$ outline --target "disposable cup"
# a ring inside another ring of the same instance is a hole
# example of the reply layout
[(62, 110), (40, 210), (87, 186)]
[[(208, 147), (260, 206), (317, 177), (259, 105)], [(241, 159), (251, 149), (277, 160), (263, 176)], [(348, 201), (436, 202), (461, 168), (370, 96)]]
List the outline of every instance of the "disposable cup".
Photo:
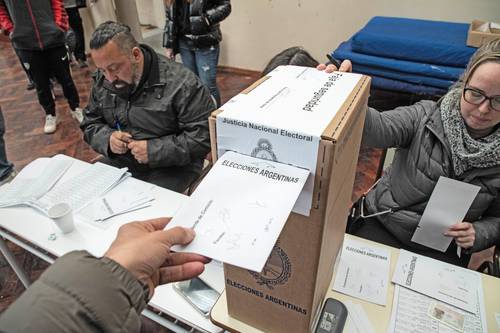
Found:
[(70, 205), (66, 203), (58, 203), (50, 208), (48, 212), (48, 216), (54, 221), (57, 226), (64, 234), (72, 232), (75, 228), (73, 218), (72, 209)]

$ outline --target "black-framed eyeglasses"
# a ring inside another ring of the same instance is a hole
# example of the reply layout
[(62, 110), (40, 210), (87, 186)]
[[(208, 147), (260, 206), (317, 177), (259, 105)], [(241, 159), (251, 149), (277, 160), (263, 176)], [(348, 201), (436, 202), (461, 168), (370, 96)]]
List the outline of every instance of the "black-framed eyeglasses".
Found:
[(463, 91), (464, 100), (471, 104), (476, 105), (480, 105), (486, 100), (488, 100), (490, 108), (500, 113), (500, 95), (491, 96), (487, 96), (481, 91), (477, 89), (470, 87), (466, 87)]

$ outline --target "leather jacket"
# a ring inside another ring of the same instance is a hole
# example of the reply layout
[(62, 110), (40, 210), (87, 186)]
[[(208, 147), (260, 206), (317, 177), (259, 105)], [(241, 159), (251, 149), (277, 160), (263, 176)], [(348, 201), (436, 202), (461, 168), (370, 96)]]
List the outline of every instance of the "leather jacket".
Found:
[(220, 28), (220, 22), (226, 18), (231, 12), (231, 7), (230, 0), (192, 0), (187, 8), (189, 8), (189, 26), (190, 34), (179, 36), (179, 31), (180, 19), (177, 14), (181, 8), (177, 8), (178, 4), (176, 0), (172, 5), (166, 7), (166, 21), (164, 30), (163, 45), (166, 48), (171, 48), (178, 54), (178, 47), (179, 39), (183, 38), (196, 48), (205, 48), (217, 44), (222, 40), (222, 36)]

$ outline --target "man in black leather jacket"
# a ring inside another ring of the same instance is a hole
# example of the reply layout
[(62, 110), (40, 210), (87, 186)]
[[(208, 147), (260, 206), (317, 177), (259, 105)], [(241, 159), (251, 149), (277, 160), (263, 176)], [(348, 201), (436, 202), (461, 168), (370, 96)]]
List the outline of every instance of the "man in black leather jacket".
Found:
[(98, 70), (94, 75), (94, 83), (81, 127), (84, 132), (84, 140), (105, 157), (103, 162), (119, 167), (127, 167), (134, 177), (179, 192), (184, 191), (190, 183), (198, 177), (201, 171), (203, 160), (210, 148), (208, 125), (208, 116), (215, 107), (208, 90), (194, 74), (181, 65), (155, 53), (150, 47), (138, 44), (130, 32), (130, 28), (123, 24), (109, 21), (100, 25), (93, 34), (90, 42), (91, 54)]
[(210, 90), (218, 105), (220, 105), (220, 95), (216, 83), (216, 72), (219, 55), (219, 44), (222, 39), (220, 27), (220, 22), (226, 18), (231, 13), (231, 7), (230, 0), (166, 0), (166, 21), (164, 34), (163, 45), (166, 49), (166, 53), (167, 57), (173, 59), (177, 53), (181, 54), (183, 64), (195, 73)]

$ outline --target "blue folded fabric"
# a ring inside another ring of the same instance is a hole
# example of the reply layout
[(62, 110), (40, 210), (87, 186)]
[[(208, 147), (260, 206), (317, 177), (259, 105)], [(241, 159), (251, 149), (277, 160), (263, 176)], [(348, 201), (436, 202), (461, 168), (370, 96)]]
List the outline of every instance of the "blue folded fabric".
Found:
[(467, 46), (466, 41), (469, 24), (403, 18), (375, 16), (352, 38), (352, 48), (354, 52), (396, 59), (406, 60), (431, 64), (450, 66), (465, 67), (476, 48)]
[(429, 77), (455, 81), (458, 79), (465, 69), (461, 67), (455, 67), (422, 63), (383, 57), (379, 57), (375, 56), (358, 53), (352, 50), (351, 40), (341, 43), (337, 49), (331, 53), (333, 57), (340, 60), (349, 59), (355, 64), (390, 70), (403, 73), (416, 74), (422, 76), (429, 76)]
[(452, 80), (448, 80), (437, 78), (402, 72), (384, 69), (382, 68), (367, 66), (354, 63), (353, 66), (353, 72), (360, 73), (372, 76), (376, 76), (411, 83), (417, 85), (421, 85), (430, 86), (438, 88), (447, 89), (456, 81)]
[(417, 85), (402, 81), (395, 80), (371, 75), (372, 81), (371, 83), (372, 87), (387, 90), (409, 93), (425, 95), (440, 96), (444, 95), (448, 90), (429, 86), (421, 85)]

